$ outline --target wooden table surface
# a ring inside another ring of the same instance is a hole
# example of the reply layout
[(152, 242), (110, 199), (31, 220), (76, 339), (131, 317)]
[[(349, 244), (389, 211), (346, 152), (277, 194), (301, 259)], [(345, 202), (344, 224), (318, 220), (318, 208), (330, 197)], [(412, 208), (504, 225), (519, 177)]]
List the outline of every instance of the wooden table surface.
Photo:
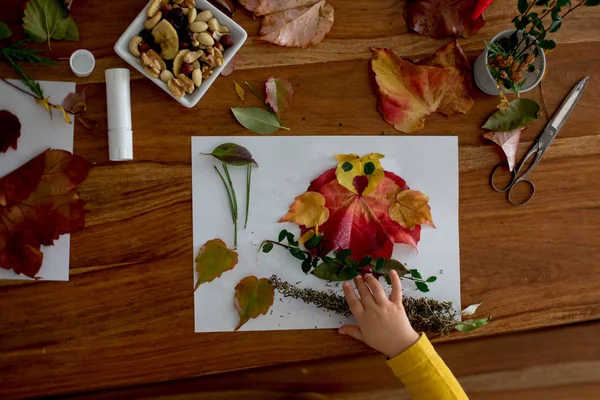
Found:
[[(294, 103), (283, 119), (293, 135), (399, 135), (380, 116), (369, 70), (370, 46), (391, 47), (404, 56), (430, 56), (446, 40), (434, 40), (408, 32), (402, 17), (403, 0), (329, 0), (335, 9), (335, 25), (323, 43), (308, 50), (288, 49), (261, 43), (257, 38), (259, 22), (242, 10), (234, 18), (248, 31), (250, 38), (236, 58), (236, 71), (228, 77), (220, 77), (195, 109), (185, 109), (140, 74), (133, 72), (131, 86), (135, 162), (117, 163), (108, 162), (104, 69), (128, 66), (114, 54), (113, 45), (147, 0), (74, 0), (72, 11), (81, 33), (80, 43), (54, 42), (52, 57), (65, 57), (78, 48), (91, 49), (97, 60), (95, 72), (88, 78), (74, 78), (65, 60), (49, 68), (28, 69), (37, 80), (73, 80), (88, 89), (89, 116), (101, 124), (94, 132), (75, 125), (75, 152), (95, 164), (79, 191), (87, 206), (86, 229), (72, 236), (70, 282), (4, 282), (0, 288), (0, 397), (39, 396), (168, 380), (272, 364), (368, 352), (366, 347), (331, 330), (195, 334), (193, 313), (190, 137), (196, 135), (250, 135), (235, 121), (229, 109), (240, 105), (232, 83), (248, 81), (258, 88), (271, 75), (291, 80), (295, 90)], [(460, 239), (463, 306), (485, 299), (482, 315), (494, 314), (494, 323), (469, 336), (497, 334), (600, 318), (600, 125), (596, 121), (600, 112), (600, 6), (571, 14), (556, 37), (559, 46), (551, 54), (543, 91), (551, 114), (576, 82), (588, 74), (592, 79), (573, 115), (531, 176), (538, 190), (529, 205), (516, 209), (488, 187), (488, 174), (500, 157), (490, 144), (481, 140), (481, 125), (494, 109), (499, 99), (476, 92), (474, 108), (467, 114), (449, 118), (439, 115), (428, 116), (422, 135), (458, 135), (460, 146)], [(509, 27), (516, 8), (516, 0), (495, 1), (486, 13), (487, 24), (474, 38), (459, 41), (472, 61), (479, 54), (486, 39)], [(18, 32), (24, 1), (11, 0), (3, 4), (2, 19)], [(523, 154), (546, 122), (543, 117), (524, 132), (519, 154)], [(0, 77), (16, 77), (6, 63), (0, 63)], [(524, 96), (540, 100), (537, 88)], [(247, 105), (259, 105), (252, 97)]]

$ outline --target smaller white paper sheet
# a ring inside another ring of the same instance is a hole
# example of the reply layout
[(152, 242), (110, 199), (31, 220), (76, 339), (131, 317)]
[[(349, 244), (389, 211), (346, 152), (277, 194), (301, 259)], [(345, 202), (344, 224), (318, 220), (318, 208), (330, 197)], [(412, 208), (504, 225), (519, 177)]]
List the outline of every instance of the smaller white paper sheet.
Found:
[[(4, 82), (0, 82), (0, 110), (8, 110), (19, 118), (22, 127), (17, 150), (11, 148), (5, 153), (0, 153), (0, 178), (5, 176), (49, 148), (73, 151), (74, 125), (65, 123), (62, 113), (55, 109), (51, 120), (48, 112), (35, 102), (34, 98), (19, 91)], [(70, 235), (62, 235), (53, 246), (46, 247), (42, 246), (41, 250), (44, 254), (43, 264), (37, 276), (43, 280), (64, 281), (69, 281), (69, 263)], [(50, 96), (50, 101), (55, 104), (62, 104), (63, 99), (70, 93), (75, 91), (75, 82), (59, 82), (39, 81), (46, 96)], [(13, 279), (30, 280), (31, 278), (0, 268), (0, 279)], [(27, 90), (19, 80), (9, 80), (14, 84)]]
[[(258, 251), (260, 243), (265, 239), (277, 240), (278, 233), (284, 228), (298, 235), (300, 229), (294, 224), (277, 222), (288, 210), (295, 197), (305, 192), (312, 180), (337, 164), (333, 154), (355, 153), (359, 155), (375, 152), (386, 155), (381, 161), (383, 168), (402, 177), (412, 189), (421, 191), (430, 197), (433, 218), (437, 229), (423, 226), (418, 253), (408, 245), (395, 244), (393, 257), (420, 271), (424, 277), (435, 275), (439, 280), (430, 284), (427, 296), (442, 301), (452, 301), (458, 311), (460, 304), (460, 285), (458, 219), (458, 145), (456, 137), (429, 137), (407, 136), (384, 137), (360, 136), (312, 137), (192, 137), (193, 228), (194, 259), (203, 243), (219, 237), (231, 248), (233, 244), (233, 227), (225, 187), (212, 166), (221, 164), (211, 156), (200, 155), (201, 151), (208, 154), (221, 143), (233, 142), (248, 148), (259, 164), (252, 175), (250, 216), (247, 229), (243, 230), (246, 170), (242, 167), (229, 167), (237, 194), (240, 217), (238, 243), (239, 264), (211, 282), (202, 284), (194, 293), (195, 332), (233, 331), (239, 319), (234, 307), (234, 288), (240, 280), (249, 275), (267, 278), (274, 274), (283, 280), (302, 288), (308, 287), (318, 290), (332, 291), (342, 294), (341, 284), (331, 283), (303, 273), (297, 260), (286, 251), (277, 247), (267, 254)], [(269, 330), (335, 328), (354, 320), (297, 300), (283, 297), (276, 290), (274, 303), (267, 315), (248, 321), (240, 330)], [(414, 297), (423, 296), (410, 281), (404, 280), (404, 295)], [(194, 286), (196, 279), (195, 264), (191, 262), (194, 269)]]

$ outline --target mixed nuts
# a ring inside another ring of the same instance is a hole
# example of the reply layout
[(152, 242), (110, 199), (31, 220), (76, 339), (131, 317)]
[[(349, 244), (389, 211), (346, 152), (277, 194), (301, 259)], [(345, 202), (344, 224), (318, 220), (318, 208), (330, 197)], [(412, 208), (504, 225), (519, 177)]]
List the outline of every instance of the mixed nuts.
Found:
[(173, 95), (180, 98), (187, 94), (191, 94), (203, 81), (213, 74), (214, 69), (224, 64), (224, 52), (235, 43), (229, 32), (229, 28), (219, 23), (210, 10), (202, 10), (196, 9), (194, 0), (153, 0), (148, 9), (144, 28), (139, 35), (132, 38), (129, 43), (129, 51), (135, 56), (140, 58), (144, 70), (152, 77), (160, 79), (165, 82)]

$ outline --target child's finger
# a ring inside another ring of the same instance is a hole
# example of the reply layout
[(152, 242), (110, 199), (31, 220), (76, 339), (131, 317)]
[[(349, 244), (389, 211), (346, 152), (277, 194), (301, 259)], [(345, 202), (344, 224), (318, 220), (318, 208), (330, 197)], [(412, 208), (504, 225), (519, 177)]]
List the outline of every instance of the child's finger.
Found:
[(365, 283), (364, 279), (360, 275), (354, 279), (354, 281), (360, 296), (361, 301), (365, 309), (372, 307), (376, 305), (376, 303), (373, 297), (369, 288)]
[(381, 286), (376, 278), (370, 274), (366, 274), (365, 277), (365, 281), (369, 287), (375, 300), (379, 304), (385, 304), (388, 300), (387, 295)]
[(344, 325), (337, 330), (341, 334), (350, 336), (354, 338), (363, 342), (365, 341), (365, 339), (359, 326), (357, 325)]
[(389, 274), (392, 285), (392, 292), (390, 296), (390, 300), (395, 303), (400, 304), (402, 304), (402, 286), (400, 278), (397, 272), (398, 271), (392, 270)]
[(356, 317), (364, 312), (364, 307), (351, 285), (347, 281), (342, 285), (344, 294), (352, 314)]

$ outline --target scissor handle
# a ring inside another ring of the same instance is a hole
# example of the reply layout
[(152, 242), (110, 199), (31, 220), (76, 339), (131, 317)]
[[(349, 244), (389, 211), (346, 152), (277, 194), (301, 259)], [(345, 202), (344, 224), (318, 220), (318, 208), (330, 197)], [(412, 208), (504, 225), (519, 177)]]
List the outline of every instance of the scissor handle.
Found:
[(507, 162), (502, 162), (498, 164), (493, 168), (493, 169), (490, 176), (490, 184), (493, 189), (494, 190), (498, 192), (506, 192), (510, 190), (512, 186), (516, 183), (516, 171), (513, 170), (511, 173), (512, 174), (512, 178), (509, 182), (506, 187), (502, 188), (497, 187), (494, 182), (496, 173), (500, 168), (504, 167), (508, 168), (508, 166), (509, 166)]
[[(512, 205), (517, 206), (522, 206), (529, 202), (534, 195), (535, 193), (535, 186), (530, 180), (522, 178), (518, 178), (512, 183), (511, 184), (507, 191), (508, 191), (508, 195), (507, 196), (508, 200)], [(511, 196), (511, 193), (513, 189), (521, 183), (522, 182), (528, 184), (530, 188), (530, 193), (528, 197), (523, 201), (519, 203), (514, 202)]]

